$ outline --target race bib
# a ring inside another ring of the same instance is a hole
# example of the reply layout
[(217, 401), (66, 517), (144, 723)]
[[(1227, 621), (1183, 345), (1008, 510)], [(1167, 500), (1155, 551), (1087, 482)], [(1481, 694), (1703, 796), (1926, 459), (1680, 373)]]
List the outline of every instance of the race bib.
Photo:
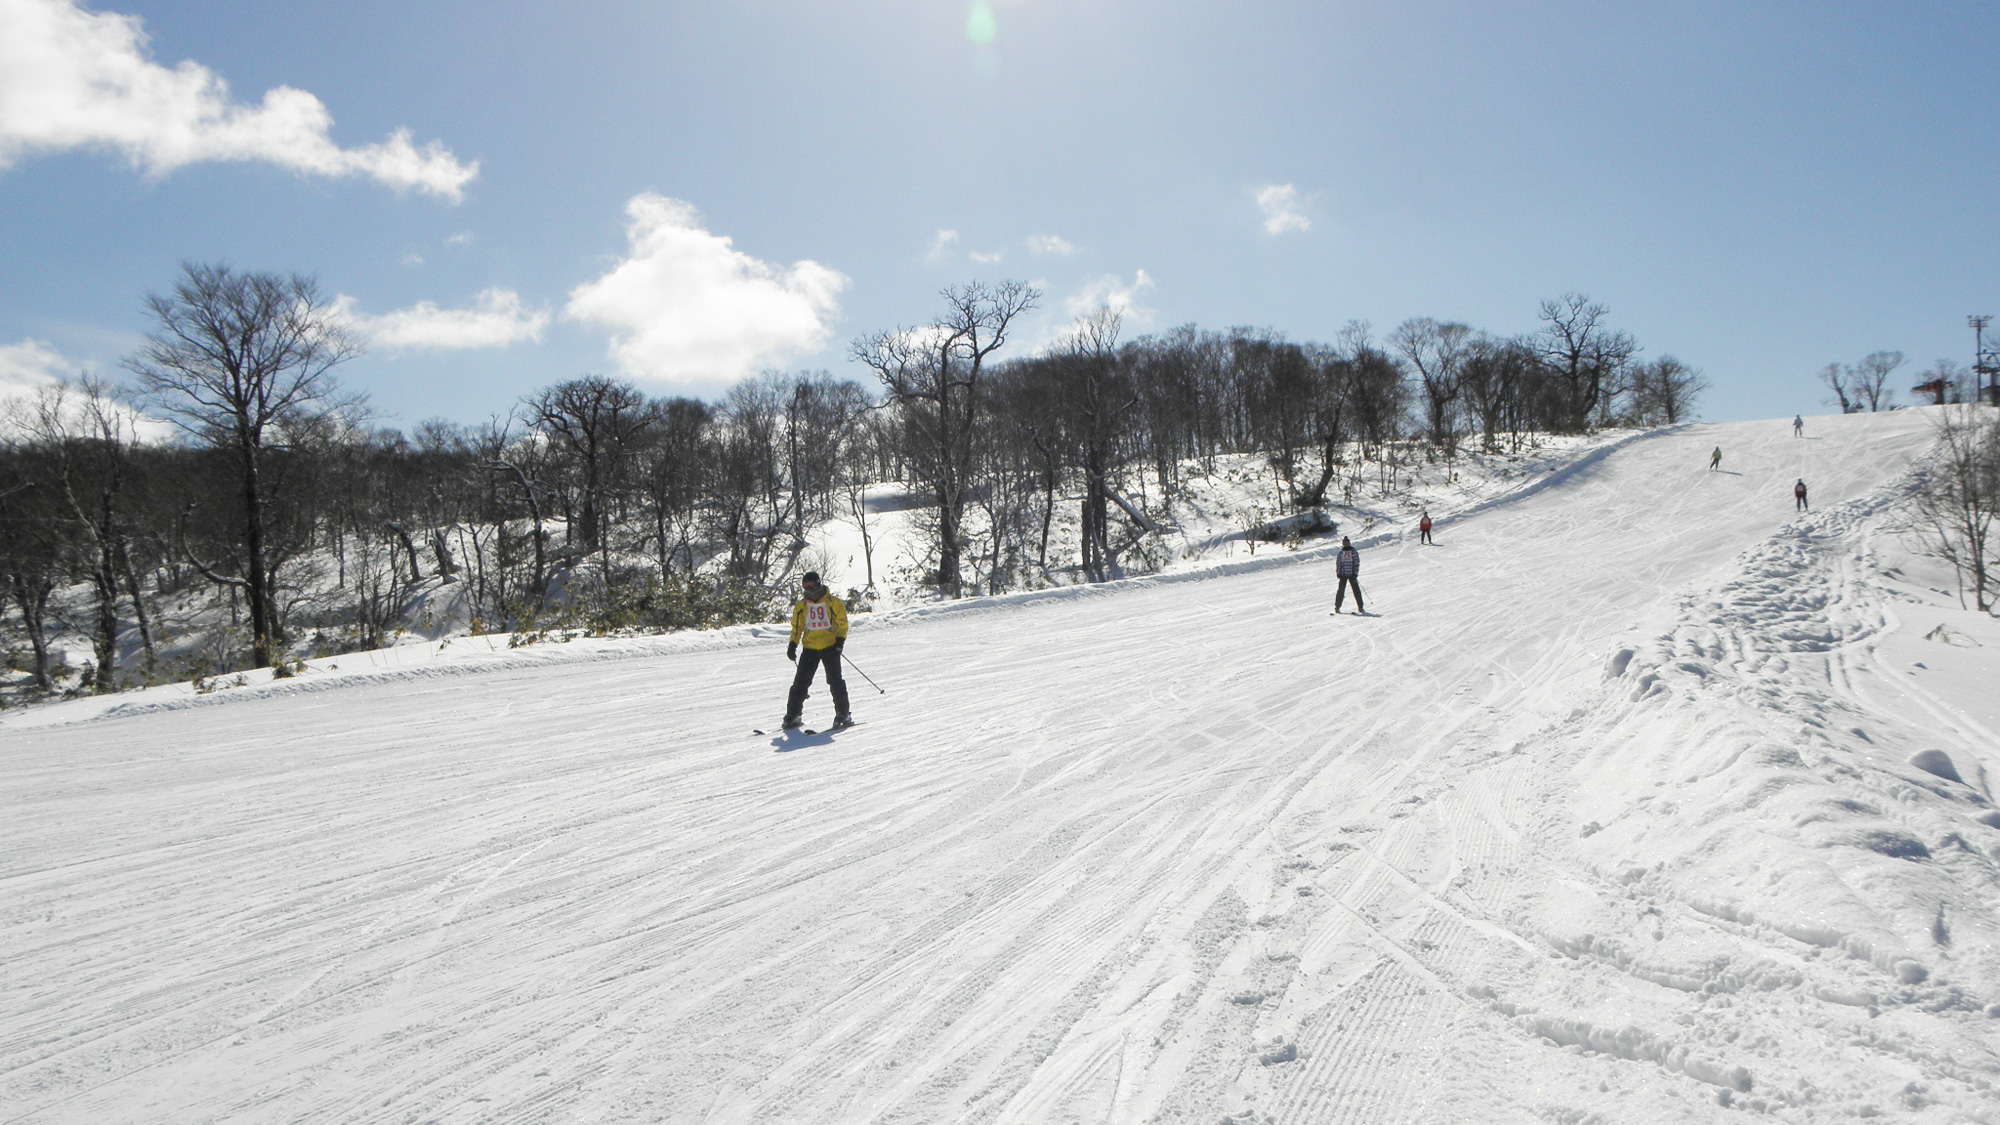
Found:
[(808, 602), (806, 606), (805, 626), (808, 631), (829, 630), (833, 627), (829, 606), (821, 602)]

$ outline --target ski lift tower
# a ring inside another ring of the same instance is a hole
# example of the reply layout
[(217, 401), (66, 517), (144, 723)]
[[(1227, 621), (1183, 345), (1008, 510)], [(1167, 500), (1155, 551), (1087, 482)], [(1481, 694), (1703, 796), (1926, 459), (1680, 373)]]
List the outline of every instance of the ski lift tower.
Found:
[(2000, 347), (1990, 347), (1983, 342), (1983, 330), (1991, 323), (1992, 317), (1987, 315), (1968, 316), (1968, 326), (1975, 328), (1975, 361), (1973, 369), (1976, 398), (1989, 404), (2000, 406)]

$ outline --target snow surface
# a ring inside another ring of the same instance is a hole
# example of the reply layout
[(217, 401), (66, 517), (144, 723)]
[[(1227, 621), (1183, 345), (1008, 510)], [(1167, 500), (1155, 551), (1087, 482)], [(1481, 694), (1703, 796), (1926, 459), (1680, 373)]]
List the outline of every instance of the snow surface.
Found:
[[(1614, 442), (1527, 487), (1440, 521), (1432, 548), (1395, 529), (1360, 539), (1370, 617), (1333, 616), (1327, 551), (1281, 552), (1135, 581), (925, 607), (859, 619), (848, 652), (888, 693), (849, 672), (861, 727), (835, 736), (764, 738), (790, 675), (773, 628), (512, 649), (489, 637), (330, 659), (342, 672), (213, 693), (76, 701), (0, 718), (0, 1121), (1537, 1122), (2000, 1120), (1999, 827), (1987, 779), (2000, 769), (2000, 622), (1958, 608), (1949, 578), (1897, 533), (1909, 469), (1931, 444), (1924, 411), (1814, 419), (1800, 440), (1785, 421), (1692, 427)], [(1789, 485), (1811, 483), (1815, 512), (1794, 517)]]

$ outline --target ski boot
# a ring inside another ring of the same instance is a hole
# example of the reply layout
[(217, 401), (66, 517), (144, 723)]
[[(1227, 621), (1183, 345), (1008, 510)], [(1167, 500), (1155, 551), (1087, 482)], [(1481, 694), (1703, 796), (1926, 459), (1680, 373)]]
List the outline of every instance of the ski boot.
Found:
[(830, 730), (840, 730), (855, 726), (855, 721), (850, 714), (845, 712), (836, 715)]
[(803, 725), (802, 718), (797, 715), (786, 715), (782, 722), (782, 729), (787, 730), (796, 730), (801, 729)]

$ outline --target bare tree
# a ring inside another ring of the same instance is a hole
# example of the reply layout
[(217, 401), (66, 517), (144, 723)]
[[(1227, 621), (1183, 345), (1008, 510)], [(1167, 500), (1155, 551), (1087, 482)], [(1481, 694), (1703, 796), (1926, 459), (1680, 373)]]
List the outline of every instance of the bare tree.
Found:
[(673, 554), (682, 553), (691, 577), (695, 567), (691, 540), (692, 526), (702, 498), (708, 467), (706, 457), (712, 413), (706, 404), (690, 398), (678, 397), (653, 403), (654, 420), (644, 455), (643, 472), (661, 585), (671, 579)]
[(1347, 356), (1321, 345), (1311, 345), (1301, 350), (1309, 362), (1313, 379), (1310, 389), (1310, 411), (1307, 417), (1307, 438), (1318, 459), (1317, 473), (1301, 488), (1295, 489), (1294, 507), (1301, 510), (1318, 508), (1325, 503), (1328, 489), (1345, 461), (1344, 452), (1348, 438), (1347, 425), (1353, 390), (1362, 371), (1358, 356)]
[(871, 504), (868, 494), (870, 486), (876, 482), (873, 474), (876, 446), (886, 440), (880, 429), (879, 414), (869, 411), (857, 415), (853, 421), (853, 429), (840, 462), (837, 485), (847, 511), (861, 536), (865, 583), (864, 589), (870, 598), (875, 596), (876, 585), (873, 567), (873, 536)]
[(1145, 339), (1132, 347), (1131, 370), (1135, 393), (1139, 396), (1145, 445), (1163, 496), (1172, 496), (1179, 486), (1180, 459), (1197, 455), (1207, 461), (1215, 451), (1213, 431), (1218, 413), (1213, 394), (1224, 348), (1214, 333), (1203, 333), (1192, 324), (1176, 327), (1162, 337)]
[(580, 546), (598, 551), (604, 580), (608, 588), (612, 578), (604, 516), (611, 479), (620, 459), (630, 453), (635, 439), (647, 423), (644, 395), (628, 382), (597, 375), (585, 375), (542, 390), (523, 402), (528, 422), (573, 460), (580, 474), (576, 523), (581, 525)]
[[(1373, 457), (1377, 462), (1379, 488), (1387, 496), (1394, 479), (1394, 445), (1403, 435), (1403, 425), (1409, 414), (1409, 386), (1403, 366), (1395, 356), (1369, 341), (1369, 326), (1364, 322), (1352, 322), (1342, 330), (1340, 346), (1347, 365), (1348, 377), (1346, 387), (1356, 433), (1362, 443), (1362, 461)], [(1357, 461), (1355, 482), (1362, 466)]]
[(923, 328), (882, 332), (855, 342), (853, 357), (874, 370), (904, 415), (911, 467), (935, 497), (939, 589), (954, 598), (962, 591), (962, 522), (971, 495), (975, 429), (981, 400), (981, 379), (987, 359), (1004, 345), (1015, 317), (1035, 307), (1041, 293), (1023, 282), (1011, 281), (992, 286), (976, 282), (942, 291), (947, 310)]
[(782, 374), (771, 372), (733, 385), (718, 411), (715, 432), (713, 473), (709, 478), (708, 514), (711, 534), (727, 546), (726, 572), (729, 577), (756, 584), (764, 582), (770, 570), (774, 543), (786, 527), (787, 494), (782, 431), (785, 403), (791, 393)]
[[(127, 534), (124, 494), (132, 471), (132, 452), (137, 440), (132, 414), (114, 403), (109, 386), (88, 375), (75, 385), (63, 381), (39, 390), (17, 414), (18, 423), (42, 452), (50, 470), (47, 484), (59, 502), (68, 524), (77, 530), (96, 598), (93, 633), (95, 666), (91, 679), (96, 694), (116, 691), (116, 665), (122, 548)], [(135, 615), (143, 619), (144, 611), (134, 591)]]
[(1145, 531), (1155, 530), (1154, 524), (1111, 483), (1113, 446), (1126, 416), (1139, 402), (1121, 375), (1116, 343), (1122, 326), (1122, 313), (1107, 305), (1077, 318), (1068, 336), (1058, 344), (1053, 357), (1060, 366), (1059, 396), (1084, 477), (1084, 495), (1081, 508), (1082, 564), (1086, 574), (1093, 582), (1116, 576), (1117, 566), (1109, 539), (1109, 503), (1114, 501)]
[(1700, 369), (1688, 366), (1671, 355), (1663, 355), (1654, 360), (1637, 365), (1632, 374), (1633, 415), (1641, 425), (1676, 425), (1687, 417), (1695, 400), (1710, 384)]
[(56, 680), (48, 634), (48, 604), (64, 566), (68, 545), (55, 495), (43, 483), (48, 475), (46, 452), (10, 441), (0, 441), (0, 579), (4, 579), (4, 594), (11, 595), (32, 654), (31, 678), (36, 688), (44, 692), (55, 689)]
[(359, 400), (342, 396), (330, 371), (361, 349), (309, 276), (233, 272), (228, 266), (188, 263), (170, 295), (149, 295), (144, 305), (156, 325), (142, 348), (126, 362), (150, 406), (197, 440), (231, 455), (240, 485), (241, 574), (229, 576), (191, 558), (211, 582), (243, 590), (250, 611), (254, 667), (272, 665), (281, 628), (274, 598), (273, 564), (267, 537), (269, 519), (263, 462), (272, 449), (283, 445), (285, 428), (309, 415), (358, 405)]
[(1497, 435), (1501, 426), (1510, 423), (1510, 433), (1518, 432), (1518, 422), (1523, 406), (1523, 391), (1539, 361), (1535, 353), (1525, 342), (1512, 339), (1499, 339), (1482, 334), (1469, 344), (1460, 382), (1464, 396), (1479, 420), (1483, 449), (1490, 453), (1498, 449)]
[(1955, 567), (1962, 593), (1969, 585), (1978, 611), (1992, 611), (1997, 587), (1992, 526), (2000, 511), (2000, 410), (1975, 404), (1946, 405), (1932, 420), (1938, 443), (1924, 468), (1914, 504), (1919, 532), (1931, 551)]
[(1544, 367), (1550, 375), (1556, 395), (1556, 423), (1572, 431), (1585, 430), (1608, 390), (1615, 388), (1622, 369), (1639, 348), (1627, 333), (1611, 330), (1603, 323), (1609, 309), (1578, 293), (1568, 293), (1558, 300), (1543, 300), (1539, 315), (1544, 324), (1536, 338)]
[[(1034, 470), (1037, 455), (1032, 434), (1015, 419), (986, 427), (976, 447), (982, 484), (974, 492), (974, 501), (985, 517), (987, 540), (980, 564), (984, 569), (985, 592), (998, 595), (1019, 577), (1025, 577), (1027, 544), (1035, 526), (1039, 478)], [(1086, 541), (1084, 553), (1087, 561), (1092, 546)], [(1103, 551), (1102, 536), (1098, 537), (1098, 550)]]
[(490, 471), (508, 473), (513, 477), (521, 491), (531, 516), (531, 537), (534, 550), (534, 566), (530, 589), (535, 598), (535, 610), (540, 611), (547, 592), (546, 545), (547, 537), (543, 525), (543, 514), (537, 495), (537, 485), (520, 462), (497, 456), (483, 462), (482, 467)]
[(806, 527), (833, 514), (835, 492), (854, 420), (870, 407), (863, 389), (853, 381), (837, 380), (823, 371), (788, 377), (793, 388), (785, 406), (784, 430), (787, 449), (787, 481), (791, 494), (794, 547), (804, 549)]
[(1834, 397), (1833, 401), (1844, 414), (1856, 412), (1861, 408), (1855, 396), (1854, 375), (1852, 370), (1839, 363), (1829, 363), (1820, 373), (1819, 380), (1833, 392)]
[(1461, 381), (1464, 365), (1470, 356), (1475, 335), (1468, 326), (1457, 322), (1442, 323), (1426, 317), (1407, 320), (1395, 330), (1390, 339), (1391, 345), (1408, 363), (1419, 379), (1425, 426), (1431, 442), (1448, 453), (1455, 449), (1457, 438), (1456, 406), (1461, 393)]
[(1849, 371), (1851, 384), (1858, 393), (1859, 401), (1865, 402), (1869, 411), (1880, 411), (1890, 405), (1895, 392), (1888, 385), (1889, 376), (1905, 363), (1905, 355), (1899, 351), (1877, 351), (1865, 357)]

